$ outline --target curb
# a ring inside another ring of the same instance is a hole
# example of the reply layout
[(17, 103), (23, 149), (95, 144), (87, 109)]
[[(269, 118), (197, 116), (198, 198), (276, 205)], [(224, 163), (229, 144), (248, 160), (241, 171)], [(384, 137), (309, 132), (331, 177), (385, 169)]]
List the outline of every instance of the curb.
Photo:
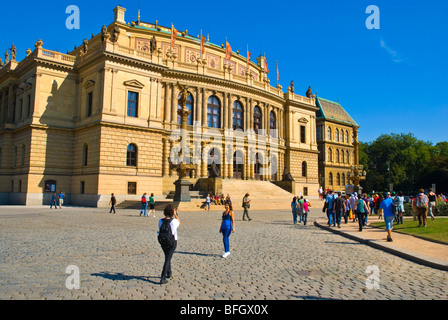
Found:
[(338, 230), (321, 224), (316, 221), (314, 223), (315, 226), (320, 228), (334, 233), (359, 242), (380, 250), (387, 252), (408, 260), (427, 266), (445, 271), (448, 271), (448, 265), (444, 264), (439, 261), (417, 255), (417, 254), (395, 249), (385, 246), (380, 243), (371, 240), (367, 240), (361, 237)]

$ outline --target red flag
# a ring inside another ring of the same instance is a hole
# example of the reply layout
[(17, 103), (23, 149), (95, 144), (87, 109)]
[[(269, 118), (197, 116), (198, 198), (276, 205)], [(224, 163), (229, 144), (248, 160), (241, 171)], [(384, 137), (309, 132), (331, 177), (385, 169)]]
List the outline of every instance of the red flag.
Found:
[(171, 48), (175, 47), (174, 46), (174, 44), (176, 40), (178, 31), (175, 29), (173, 25), (172, 26), (171, 44)]
[(205, 52), (205, 47), (206, 37), (202, 35), (201, 36), (201, 53), (204, 54)]
[(231, 60), (232, 54), (232, 50), (230, 45), (226, 40), (226, 60)]
[(249, 65), (251, 57), (251, 52), (250, 54), (249, 50), (247, 50), (247, 72), (249, 72)]
[(268, 68), (267, 60), (265, 57), (265, 73), (268, 74), (270, 72)]

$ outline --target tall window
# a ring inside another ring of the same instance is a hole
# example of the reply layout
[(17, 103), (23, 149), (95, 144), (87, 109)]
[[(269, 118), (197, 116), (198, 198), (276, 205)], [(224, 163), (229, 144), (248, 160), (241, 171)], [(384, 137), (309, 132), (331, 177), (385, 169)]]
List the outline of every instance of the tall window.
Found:
[(136, 92), (129, 91), (128, 94), (128, 99), (127, 116), (130, 117), (138, 117), (138, 93)]
[(328, 148), (328, 152), (327, 159), (328, 162), (332, 162), (333, 160), (333, 154), (331, 148)]
[(86, 113), (86, 117), (90, 117), (92, 114), (93, 98), (93, 92), (89, 92), (87, 95), (87, 100)]
[[(193, 100), (193, 96), (189, 93), (187, 97), (186, 106), (186, 107), (190, 112), (190, 114), (187, 119), (187, 125), (193, 125), (193, 118), (194, 120), (193, 113), (193, 104), (194, 104)], [(178, 117), (178, 124), (181, 124), (181, 118), (179, 114)], [(178, 105), (178, 110), (181, 110), (182, 108), (182, 107), (179, 103)], [(181, 95), (179, 95), (178, 100), (179, 101), (181, 97)]]
[(341, 180), (340, 175), (341, 174), (337, 173), (337, 185), (341, 185)]
[(332, 134), (331, 129), (332, 128), (328, 127), (327, 132), (327, 140), (332, 140)]
[(300, 137), (301, 143), (306, 143), (306, 126), (302, 125), (300, 127)]
[(347, 129), (345, 132), (345, 142), (348, 143), (349, 143), (349, 137)]
[(254, 130), (257, 135), (260, 128), (261, 130), (262, 128), (262, 116), (261, 109), (257, 106), (255, 106), (254, 109)]
[(270, 113), (270, 135), (274, 137), (276, 137), (276, 133), (277, 125), (276, 116), (274, 112), (272, 110)]
[(221, 114), (220, 108), (221, 108), (219, 99), (215, 96), (210, 96), (208, 100), (207, 111), (207, 117), (208, 127), (213, 128), (220, 128), (220, 112)]
[(82, 166), (87, 166), (88, 162), (88, 145), (86, 144), (85, 143), (83, 147), (82, 162)]
[(333, 185), (333, 175), (330, 171), (329, 176), (329, 185)]
[(243, 113), (243, 108), (240, 102), (239, 101), (235, 101), (233, 104), (233, 128), (234, 130), (239, 129), (244, 130), (243, 121), (244, 120)]
[(137, 148), (134, 144), (130, 144), (127, 148), (127, 166), (133, 166), (133, 167), (137, 166)]
[(307, 162), (305, 161), (303, 162), (302, 163), (302, 177), (307, 177)]
[(335, 129), (335, 141), (338, 142), (339, 140), (339, 130), (337, 129)]

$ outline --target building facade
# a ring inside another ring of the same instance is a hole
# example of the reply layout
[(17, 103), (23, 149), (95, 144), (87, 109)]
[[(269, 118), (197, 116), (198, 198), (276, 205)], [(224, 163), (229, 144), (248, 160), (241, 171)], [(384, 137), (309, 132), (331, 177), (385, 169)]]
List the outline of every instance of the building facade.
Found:
[(316, 103), (318, 107), (316, 127), (318, 148), (319, 152), (319, 183), (324, 190), (332, 189), (330, 190), (345, 192), (346, 185), (352, 184), (350, 178), (353, 166), (357, 164), (358, 159), (357, 154), (358, 150), (355, 146), (357, 142), (357, 134), (359, 126), (344, 109), (339, 103), (318, 97), (317, 96)]
[[(295, 190), (312, 197), (318, 195), (319, 179), (318, 149), (323, 145), (317, 138), (319, 126), (331, 126), (334, 133), (336, 123), (326, 118), (317, 119), (319, 99), (295, 94), (293, 86), (284, 91), (280, 85), (272, 87), (266, 73), (264, 57), (259, 57), (256, 64), (235, 52), (229, 57), (225, 47), (207, 42), (201, 46), (201, 40), (182, 32), (175, 32), (176, 37), (173, 42), (172, 29), (153, 24), (140, 22), (125, 23), (125, 8), (115, 7), (115, 20), (98, 34), (66, 54), (44, 49), (42, 40), (36, 41), (34, 51), (28, 49), (26, 58), (17, 63), (14, 55), (0, 70), (0, 204), (16, 204), (37, 205), (49, 203), (52, 193), (63, 191), (69, 204), (105, 207), (113, 191), (119, 200), (136, 199), (145, 191), (160, 196), (173, 191), (177, 173), (169, 167), (178, 157), (180, 120), (178, 114), (180, 93), (183, 87), (189, 91), (186, 107), (191, 111), (188, 121), (189, 150), (184, 151), (182, 160), (196, 163), (196, 169), (189, 174), (192, 184), (209, 176), (209, 167), (213, 162), (218, 165), (221, 177), (227, 179), (281, 181), (285, 167), (294, 178)], [(353, 151), (346, 142), (331, 141), (334, 146), (349, 153)], [(339, 165), (331, 161), (325, 161), (325, 175)], [(341, 124), (344, 138), (347, 130), (351, 138), (350, 126)], [(330, 141), (325, 141), (324, 151)]]

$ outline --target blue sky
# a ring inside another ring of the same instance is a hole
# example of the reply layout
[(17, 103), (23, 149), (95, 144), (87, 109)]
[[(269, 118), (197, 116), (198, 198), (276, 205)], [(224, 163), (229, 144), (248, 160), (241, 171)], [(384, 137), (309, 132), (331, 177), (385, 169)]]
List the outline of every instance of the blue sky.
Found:
[[(281, 84), (285, 91), (291, 80), (295, 83), (296, 93), (304, 95), (309, 85), (320, 97), (339, 102), (360, 126), (359, 137), (362, 142), (374, 141), (380, 134), (401, 133), (412, 133), (419, 139), (435, 143), (448, 140), (448, 24), (445, 19), (448, 12), (448, 1), (374, 0), (252, 1), (189, 1), (109, 0), (91, 1), (79, 0), (43, 1), (23, 1), (18, 6), (15, 2), (2, 2), (2, 18), (0, 22), (2, 33), (0, 40), (0, 53), (3, 60), (5, 51), (14, 43), (18, 51), (17, 61), (23, 59), (27, 48), (34, 49), (34, 43), (39, 39), (43, 40), (44, 48), (64, 52), (80, 45), (83, 39), (99, 32), (103, 24), (109, 25), (113, 20), (113, 8), (119, 4), (127, 9), (126, 22), (137, 20), (137, 11), (141, 7), (141, 20), (166, 26), (173, 24), (180, 31), (188, 30), (190, 35), (209, 34), (210, 42), (217, 44), (224, 43), (226, 37), (235, 52), (238, 48), (245, 57), (247, 44), (252, 54), (252, 62), (261, 54), (266, 54), (271, 72), (269, 76), (272, 86), (276, 84), (275, 64), (278, 60)], [(69, 16), (65, 12), (68, 5), (77, 5), (80, 10), (80, 30), (68, 30), (64, 24)], [(380, 11), (380, 30), (369, 30), (366, 26), (366, 8), (370, 5), (376, 5)]]

